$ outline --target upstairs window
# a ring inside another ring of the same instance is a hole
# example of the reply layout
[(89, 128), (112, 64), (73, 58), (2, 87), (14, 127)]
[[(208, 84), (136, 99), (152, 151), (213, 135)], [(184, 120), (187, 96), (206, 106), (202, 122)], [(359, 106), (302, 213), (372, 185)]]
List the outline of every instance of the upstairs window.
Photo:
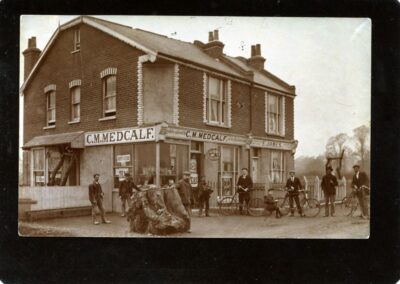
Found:
[(46, 93), (47, 115), (47, 126), (55, 126), (56, 120), (56, 92), (54, 91), (50, 91)]
[(115, 75), (111, 75), (103, 78), (103, 111), (104, 117), (108, 117), (117, 115), (116, 114), (116, 77)]
[(227, 112), (228, 114), (227, 108), (228, 104), (227, 103), (227, 82), (223, 80), (208, 76), (208, 80), (206, 96), (206, 112), (207, 122), (211, 124), (222, 125), (222, 126), (226, 125), (227, 119)]
[(284, 109), (285, 97), (266, 93), (265, 97), (266, 101), (266, 132), (270, 134), (279, 135), (284, 135)]
[(80, 30), (78, 29), (77, 28), (74, 32), (74, 51), (76, 51), (80, 50)]
[(71, 121), (79, 121), (80, 119), (80, 96), (81, 90), (80, 86), (76, 86), (72, 88), (71, 89)]

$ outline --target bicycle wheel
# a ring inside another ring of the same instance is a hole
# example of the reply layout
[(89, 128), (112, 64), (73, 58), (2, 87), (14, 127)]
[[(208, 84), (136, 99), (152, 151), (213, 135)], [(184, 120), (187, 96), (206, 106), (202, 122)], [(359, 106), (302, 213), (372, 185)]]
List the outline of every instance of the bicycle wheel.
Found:
[(289, 205), (288, 198), (277, 198), (277, 205), (279, 208), (282, 215), (283, 216), (287, 215), (290, 211), (290, 207)]
[(319, 201), (315, 199), (311, 198), (312, 199), (302, 199), (300, 202), (300, 204), (302, 208), (304, 214), (309, 217), (313, 217), (317, 216), (320, 212), (321, 207)]
[(220, 201), (219, 206), (219, 211), (220, 215), (224, 215), (226, 216), (233, 215), (237, 210), (237, 205), (233, 197), (227, 196), (229, 197), (225, 197)]
[(342, 201), (341, 207), (345, 216), (353, 216), (353, 215), (357, 208), (358, 204), (356, 199), (351, 197), (345, 197)]
[(259, 198), (251, 198), (248, 205), (248, 211), (251, 216), (262, 216), (264, 212), (264, 207), (263, 200)]

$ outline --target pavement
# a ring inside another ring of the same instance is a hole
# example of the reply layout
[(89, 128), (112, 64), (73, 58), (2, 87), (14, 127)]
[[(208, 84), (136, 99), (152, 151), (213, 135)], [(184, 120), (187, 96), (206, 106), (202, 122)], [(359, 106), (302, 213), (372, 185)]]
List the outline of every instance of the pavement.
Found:
[[(358, 238), (368, 238), (369, 234), (369, 220), (365, 220), (358, 217), (353, 217), (345, 216), (338, 205), (336, 217), (323, 217), (323, 209), (318, 217), (301, 217), (297, 215), (293, 217), (285, 216), (277, 220), (273, 215), (266, 217), (238, 216), (221, 216), (216, 213), (212, 213), (210, 217), (200, 217), (194, 212), (192, 219), (191, 233), (176, 234), (165, 237), (194, 238), (312, 238), (335, 239)], [(129, 232), (129, 224), (125, 217), (120, 217), (120, 215), (115, 213), (110, 213), (105, 216), (112, 222), (108, 224), (92, 225), (91, 216), (51, 219), (29, 223), (25, 222), (19, 222), (19, 232), (20, 236), (40, 236), (53, 237), (57, 236), (68, 237), (110, 237), (114, 238), (125, 237), (145, 237), (158, 238), (161, 236), (146, 235)]]

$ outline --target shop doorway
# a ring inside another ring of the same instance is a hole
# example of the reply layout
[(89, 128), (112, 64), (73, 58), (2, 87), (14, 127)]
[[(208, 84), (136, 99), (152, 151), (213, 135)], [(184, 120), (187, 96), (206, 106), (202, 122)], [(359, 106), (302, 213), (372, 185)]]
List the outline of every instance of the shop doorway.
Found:
[(198, 183), (200, 179), (201, 176), (204, 175), (204, 164), (203, 143), (201, 142), (193, 141), (191, 142), (190, 159), (189, 167), (190, 175), (190, 181), (193, 191), (193, 201), (195, 205), (196, 209), (198, 206)]

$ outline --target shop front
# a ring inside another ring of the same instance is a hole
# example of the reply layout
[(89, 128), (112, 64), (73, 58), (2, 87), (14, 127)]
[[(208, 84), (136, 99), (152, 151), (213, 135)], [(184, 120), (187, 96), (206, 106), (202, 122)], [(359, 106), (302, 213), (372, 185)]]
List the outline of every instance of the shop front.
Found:
[[(294, 143), (290, 142), (255, 138), (243, 135), (237, 135), (179, 127), (174, 127), (164, 124), (160, 124), (151, 126), (138, 128), (110, 129), (112, 130), (61, 134), (68, 140), (55, 142), (60, 135), (52, 135), (35, 138), (24, 146), (29, 152), (30, 162), (28, 166), (31, 178), (28, 186), (45, 189), (51, 194), (51, 190), (57, 187), (67, 186), (70, 190), (79, 189), (80, 200), (84, 196), (88, 185), (93, 181), (93, 174), (99, 173), (101, 182), (105, 196), (104, 204), (107, 211), (120, 211), (118, 188), (126, 172), (132, 175), (137, 185), (153, 184), (157, 186), (167, 185), (170, 178), (176, 182), (181, 178), (184, 171), (191, 171), (190, 181), (196, 193), (199, 179), (203, 175), (213, 190), (210, 200), (211, 206), (216, 206), (218, 200), (226, 196), (234, 196), (236, 189), (236, 182), (243, 167), (248, 168), (255, 184), (264, 185), (268, 179), (273, 186), (281, 186), (285, 181), (288, 171), (293, 165), (293, 157), (291, 153)], [(74, 154), (67, 156), (65, 150)], [(29, 192), (29, 188), (25, 187), (24, 193)]]

